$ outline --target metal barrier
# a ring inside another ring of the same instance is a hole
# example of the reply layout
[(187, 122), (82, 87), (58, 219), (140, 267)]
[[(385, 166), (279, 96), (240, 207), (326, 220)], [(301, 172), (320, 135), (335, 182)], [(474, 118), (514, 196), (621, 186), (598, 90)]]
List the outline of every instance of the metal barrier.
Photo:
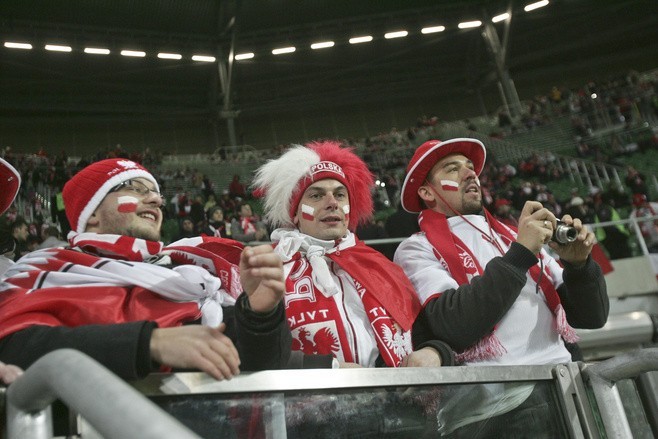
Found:
[[(48, 407), (58, 397), (76, 411), (104, 438), (178, 438), (223, 437), (223, 433), (261, 422), (263, 437), (292, 439), (313, 431), (318, 438), (329, 432), (339, 434), (361, 424), (372, 437), (379, 432), (408, 437), (422, 431), (436, 435), (449, 422), (453, 422), (486, 394), (519, 397), (519, 392), (541, 390), (546, 397), (546, 412), (559, 424), (560, 437), (581, 438), (615, 437), (630, 438), (636, 433), (630, 426), (616, 386), (620, 380), (637, 377), (645, 372), (658, 370), (658, 347), (627, 353), (596, 364), (573, 363), (537, 366), (469, 366), (433, 368), (308, 370), (267, 371), (244, 374), (227, 381), (216, 381), (204, 373), (154, 374), (130, 386), (85, 355), (73, 350), (60, 350), (47, 355), (32, 366), (7, 391), (8, 439), (39, 439), (52, 437), (51, 417)], [(650, 401), (643, 399), (644, 411), (650, 413), (656, 406), (656, 390), (646, 389)], [(534, 421), (519, 412), (519, 419), (532, 430)], [(197, 436), (173, 418), (178, 418), (192, 430), (200, 430)], [(594, 394), (596, 405), (588, 397), (588, 389)], [(650, 427), (656, 429), (655, 421), (648, 416)], [(485, 420), (502, 414), (490, 412)], [(418, 408), (411, 416), (410, 408)], [(426, 408), (436, 408), (431, 414)]]
[[(636, 378), (647, 372), (658, 370), (658, 348), (649, 348), (618, 355), (608, 360), (599, 363), (583, 366), (583, 376), (589, 383), (593, 391), (606, 432), (609, 437), (620, 438), (632, 438), (633, 434), (625, 414), (624, 408), (616, 384), (621, 380), (625, 379)], [(656, 396), (654, 391), (652, 405), (644, 401), (644, 406), (656, 407)], [(658, 430), (658, 426), (652, 425), (654, 432)]]
[(50, 406), (56, 399), (60, 399), (71, 408), (80, 414), (106, 439), (123, 439), (131, 437), (154, 439), (170, 438), (175, 439), (199, 439), (199, 437), (163, 411), (125, 382), (83, 353), (68, 348), (49, 353), (36, 362), (14, 383), (7, 389), (7, 427), (8, 439), (44, 439), (53, 437), (52, 419)]
[[(204, 437), (217, 437), (254, 422), (255, 413), (266, 428), (263, 437), (287, 439), (301, 437), (310, 432), (316, 437), (348, 437), (360, 425), (367, 425), (367, 437), (405, 437), (449, 435), (452, 430), (442, 431), (448, 421), (458, 425), (474, 411), (480, 410), (482, 400), (498, 394), (498, 403), (515, 397), (515, 391), (526, 388), (544, 391), (546, 408), (564, 430), (555, 437), (586, 438), (612, 437), (618, 438), (647, 437), (647, 431), (655, 426), (651, 423), (630, 427), (624, 407), (614, 388), (615, 381), (625, 378), (635, 377), (644, 372), (658, 369), (658, 349), (652, 348), (613, 358), (597, 364), (574, 363), (538, 366), (465, 366), (437, 368), (360, 369), (281, 371), (266, 371), (240, 375), (232, 380), (219, 382), (201, 373), (184, 373), (172, 375), (153, 375), (135, 385), (164, 409), (180, 418)], [(507, 415), (518, 413), (516, 420), (526, 424), (528, 438), (532, 436), (534, 418), (514, 408)], [(427, 401), (434, 401), (436, 412), (425, 411), (417, 417), (409, 416), (411, 406), (419, 402), (427, 409)], [(241, 420), (221, 415), (231, 412), (243, 413)], [(492, 420), (502, 414), (490, 412), (485, 418)], [(589, 396), (590, 391), (596, 394), (596, 403)], [(402, 436), (396, 428), (407, 428)], [(655, 401), (656, 393), (653, 389), (650, 396)], [(445, 410), (452, 408), (452, 414), (446, 415)], [(652, 409), (645, 403), (644, 412)]]

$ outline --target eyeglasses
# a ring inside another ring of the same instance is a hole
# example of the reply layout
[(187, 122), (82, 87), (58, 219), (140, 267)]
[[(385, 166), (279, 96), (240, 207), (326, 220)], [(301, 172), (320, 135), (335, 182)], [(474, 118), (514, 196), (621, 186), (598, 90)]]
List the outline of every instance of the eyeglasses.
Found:
[(109, 192), (116, 192), (124, 189), (130, 191), (134, 192), (142, 196), (147, 196), (151, 192), (155, 193), (161, 200), (164, 199), (163, 195), (159, 191), (150, 188), (142, 182), (138, 180), (129, 179), (119, 184), (112, 188)]

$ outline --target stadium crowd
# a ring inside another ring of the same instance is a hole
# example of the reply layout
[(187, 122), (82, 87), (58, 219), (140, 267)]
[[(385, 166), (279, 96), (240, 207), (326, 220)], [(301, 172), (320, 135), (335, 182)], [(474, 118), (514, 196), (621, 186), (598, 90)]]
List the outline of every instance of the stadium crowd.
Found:
[[(163, 158), (159, 153), (148, 148), (137, 154), (118, 145), (99, 150), (95, 155), (79, 159), (69, 158), (64, 150), (54, 154), (41, 148), (34, 154), (19, 154), (6, 147), (0, 151), (0, 155), (19, 170), (24, 178), (17, 201), (2, 218), (2, 225), (16, 240), (15, 258), (49, 243), (64, 243), (70, 229), (61, 197), (62, 186), (78, 171), (94, 161), (106, 158), (123, 158), (143, 164), (153, 170), (167, 199), (164, 207), (163, 242), (171, 242), (182, 237), (216, 234), (245, 242), (267, 240), (269, 225), (262, 222), (260, 200), (251, 196), (250, 181), (241, 181), (237, 174), (227, 187), (217, 187), (211, 179), (196, 169), (186, 166), (174, 171), (159, 166)], [(568, 115), (572, 122), (574, 140), (577, 146), (574, 156), (598, 162), (621, 165), (619, 159), (640, 152), (658, 150), (657, 135), (637, 134), (635, 127), (644, 123), (653, 126), (658, 122), (658, 100), (655, 81), (630, 72), (627, 76), (600, 82), (590, 82), (577, 89), (557, 87), (527, 103), (523, 116), (515, 120), (501, 113), (493, 126), (477, 126), (468, 120), (461, 122), (471, 131), (489, 130), (490, 138), (508, 137), (550, 123), (555, 118)], [(481, 179), (485, 206), (502, 217), (515, 218), (526, 200), (536, 200), (549, 205), (556, 214), (569, 211), (582, 201), (581, 213), (587, 224), (614, 218), (627, 218), (635, 207), (632, 203), (634, 194), (642, 194), (651, 200), (650, 183), (645, 175), (628, 165), (622, 188), (612, 182), (608, 187), (574, 188), (567, 194), (554, 193), (548, 186), (567, 179), (552, 152), (533, 153), (516, 163), (499, 163), (491, 150)], [(377, 213), (371, 223), (360, 226), (360, 236), (366, 239), (400, 236), (392, 227), (385, 228), (385, 222), (399, 204), (399, 193), (405, 165), (417, 145), (441, 132), (442, 123), (437, 116), (420, 116), (414, 125), (404, 130), (394, 129), (365, 139), (346, 139), (346, 144), (353, 146), (383, 183), (385, 194), (374, 194)], [(280, 155), (287, 145), (279, 146), (245, 158), (239, 155), (225, 158), (232, 161), (255, 160), (259, 162)], [(243, 210), (252, 210), (251, 214), (243, 215)]]

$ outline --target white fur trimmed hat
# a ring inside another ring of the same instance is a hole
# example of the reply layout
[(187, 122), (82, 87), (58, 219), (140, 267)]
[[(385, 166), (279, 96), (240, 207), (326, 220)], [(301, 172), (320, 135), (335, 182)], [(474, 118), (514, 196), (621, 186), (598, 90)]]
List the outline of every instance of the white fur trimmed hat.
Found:
[(371, 190), (374, 186), (374, 177), (362, 159), (352, 152), (352, 148), (344, 147), (337, 141), (311, 142), (306, 145), (295, 145), (277, 159), (270, 160), (257, 170), (253, 185), (256, 194), (264, 197), (265, 218), (270, 221), (274, 227), (294, 227), (293, 220), (303, 193), (314, 182), (330, 178), (341, 182), (347, 189), (350, 201), (350, 210), (349, 229), (354, 230), (358, 224), (371, 216), (373, 209)]
[(159, 191), (158, 183), (151, 173), (139, 164), (130, 160), (118, 158), (102, 160), (89, 165), (72, 177), (64, 186), (62, 195), (64, 202), (66, 214), (72, 229), (80, 234), (85, 231), (89, 219), (112, 188), (127, 180), (141, 177), (146, 179), (154, 184), (155, 189)]

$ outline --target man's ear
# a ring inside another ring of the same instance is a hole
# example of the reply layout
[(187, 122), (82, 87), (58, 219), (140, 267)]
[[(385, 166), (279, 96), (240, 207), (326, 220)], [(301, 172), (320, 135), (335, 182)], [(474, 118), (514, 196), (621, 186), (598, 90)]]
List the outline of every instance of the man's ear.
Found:
[(99, 222), (98, 215), (97, 217), (96, 212), (94, 212), (89, 218), (87, 221), (87, 227), (94, 227), (98, 226)]
[(426, 202), (431, 202), (435, 200), (435, 197), (431, 190), (426, 186), (424, 185), (425, 186), (420, 186), (417, 192), (420, 198)]

